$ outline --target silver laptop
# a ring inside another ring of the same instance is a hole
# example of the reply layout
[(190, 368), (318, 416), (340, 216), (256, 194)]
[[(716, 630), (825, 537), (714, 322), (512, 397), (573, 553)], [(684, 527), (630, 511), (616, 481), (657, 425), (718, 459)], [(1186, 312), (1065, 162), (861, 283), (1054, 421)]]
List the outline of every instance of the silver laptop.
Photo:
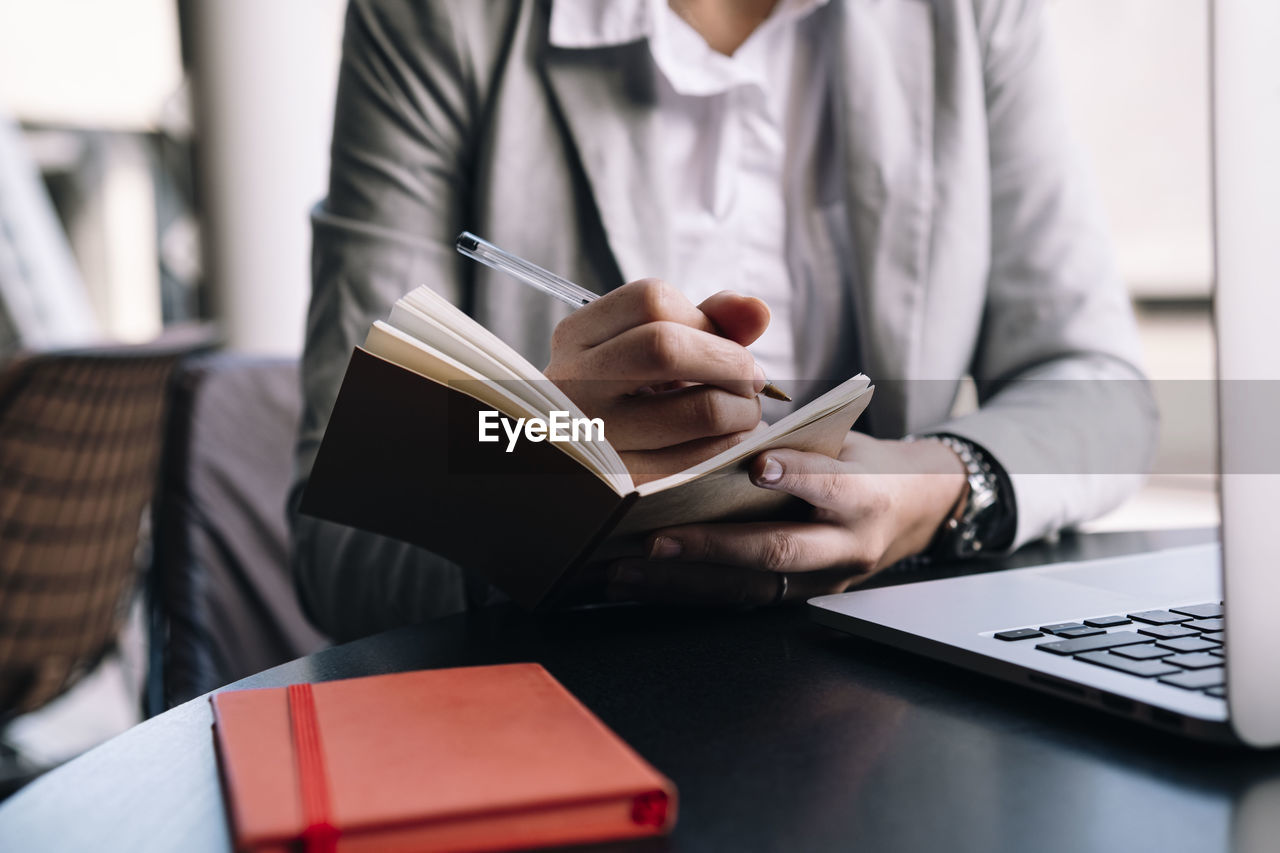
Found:
[(1264, 747), (1280, 745), (1280, 478), (1254, 456), (1265, 444), (1280, 443), (1280, 429), (1260, 421), (1256, 397), (1241, 380), (1268, 380), (1267, 389), (1280, 378), (1280, 51), (1280, 3), (1245, 0), (1215, 0), (1213, 11), (1213, 153), (1216, 262), (1215, 320), (1218, 346), (1221, 543), (1120, 558), (1034, 567), (825, 596), (810, 601), (811, 616), (823, 624), (1193, 737)]

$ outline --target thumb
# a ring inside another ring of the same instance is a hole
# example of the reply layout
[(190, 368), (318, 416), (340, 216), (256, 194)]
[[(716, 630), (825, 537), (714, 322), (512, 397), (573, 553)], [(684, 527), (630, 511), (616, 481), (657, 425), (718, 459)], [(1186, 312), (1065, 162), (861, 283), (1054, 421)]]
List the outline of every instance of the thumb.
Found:
[(760, 454), (751, 464), (751, 477), (756, 486), (790, 494), (819, 509), (839, 510), (850, 474), (839, 461), (823, 454), (787, 449), (774, 449)]
[(712, 323), (720, 334), (742, 346), (747, 346), (762, 335), (770, 323), (770, 313), (767, 305), (762, 300), (728, 291), (721, 291), (707, 298), (698, 307)]

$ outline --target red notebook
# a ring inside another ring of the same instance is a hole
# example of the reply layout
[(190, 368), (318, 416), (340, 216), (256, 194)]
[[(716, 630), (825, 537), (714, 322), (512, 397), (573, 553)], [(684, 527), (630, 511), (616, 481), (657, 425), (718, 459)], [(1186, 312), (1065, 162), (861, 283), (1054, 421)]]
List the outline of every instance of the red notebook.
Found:
[(502, 850), (652, 836), (668, 832), (676, 819), (676, 787), (644, 761), (536, 663), (407, 672), (283, 688), (223, 692), (212, 697), (215, 737), (237, 850), (371, 851)]

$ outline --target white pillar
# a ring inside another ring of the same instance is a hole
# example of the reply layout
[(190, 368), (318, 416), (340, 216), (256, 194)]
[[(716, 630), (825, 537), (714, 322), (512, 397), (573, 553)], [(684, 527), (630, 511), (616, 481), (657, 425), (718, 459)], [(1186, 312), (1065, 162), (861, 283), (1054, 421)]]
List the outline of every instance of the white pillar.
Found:
[(286, 355), (300, 353), (309, 288), (309, 207), (326, 193), (331, 124), (345, 0), (194, 0), (189, 31), (194, 34), (194, 89), (205, 236), (205, 267), (215, 313), (232, 349)]

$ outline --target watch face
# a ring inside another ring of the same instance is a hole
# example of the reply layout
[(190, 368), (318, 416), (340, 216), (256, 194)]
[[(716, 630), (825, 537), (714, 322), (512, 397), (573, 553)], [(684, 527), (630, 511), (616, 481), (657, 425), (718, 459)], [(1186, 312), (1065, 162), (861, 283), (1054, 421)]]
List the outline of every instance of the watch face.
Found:
[(996, 504), (997, 496), (996, 490), (992, 484), (984, 478), (977, 487), (971, 483), (970, 498), (971, 507), (975, 518)]
[(994, 485), (984, 472), (971, 472), (969, 479), (969, 493), (965, 510), (953, 540), (954, 551), (959, 556), (969, 556), (982, 550), (983, 544), (980, 534), (986, 520), (992, 516), (997, 497)]

